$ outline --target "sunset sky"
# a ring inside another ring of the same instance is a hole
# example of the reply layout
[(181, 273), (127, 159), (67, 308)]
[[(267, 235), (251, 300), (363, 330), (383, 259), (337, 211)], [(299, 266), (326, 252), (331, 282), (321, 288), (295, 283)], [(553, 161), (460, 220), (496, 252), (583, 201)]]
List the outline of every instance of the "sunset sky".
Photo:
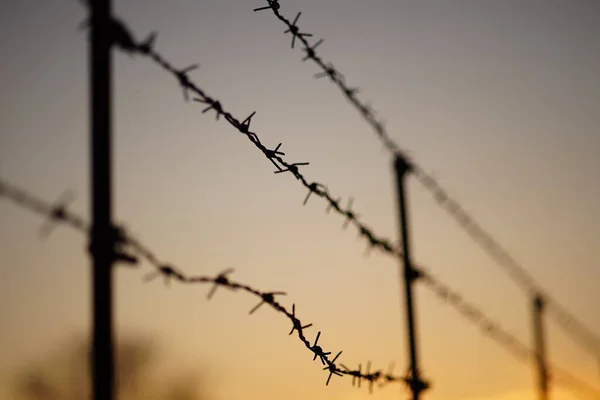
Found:
[[(418, 1), (282, 0), (281, 12), (291, 20), (301, 10), (300, 29), (326, 39), (317, 52), (342, 72), (350, 85), (361, 87), (360, 98), (371, 103), (393, 137), (526, 267), (543, 289), (600, 335), (600, 267), (600, 179), (600, 2), (589, 0), (424, 0)], [(371, 360), (374, 368), (386, 370), (393, 361), (398, 375), (408, 368), (402, 294), (399, 290), (398, 260), (377, 252), (364, 258), (365, 243), (354, 229), (342, 230), (343, 217), (325, 213), (326, 203), (315, 197), (302, 207), (306, 191), (290, 174), (273, 174), (274, 167), (244, 136), (194, 102), (185, 103), (176, 81), (148, 59), (116, 52), (114, 59), (114, 215), (159, 256), (190, 274), (214, 275), (227, 268), (236, 268), (231, 278), (262, 290), (288, 292), (280, 301), (313, 327), (305, 331), (311, 341), (319, 330), (325, 351), (342, 352), (341, 363), (353, 367)], [(114, 10), (140, 39), (157, 30), (156, 50), (178, 67), (201, 64), (189, 77), (240, 120), (256, 110), (251, 127), (271, 149), (281, 142), (288, 162), (311, 162), (301, 170), (309, 180), (325, 184), (335, 197), (354, 198), (354, 210), (378, 235), (398, 241), (397, 213), (392, 160), (374, 133), (331, 82), (312, 78), (320, 70), (310, 62), (302, 63), (302, 49), (291, 49), (285, 26), (269, 12), (252, 13), (267, 1), (215, 0), (202, 1), (114, 0)], [(77, 1), (8, 0), (0, 5), (0, 177), (52, 202), (70, 188), (78, 195), (69, 210), (89, 218), (88, 52), (86, 34), (76, 29), (87, 13)], [(159, 339), (172, 354), (169, 370), (188, 365), (206, 372), (215, 399), (305, 399), (354, 400), (369, 397), (367, 389), (352, 388), (350, 377), (334, 378), (326, 388), (327, 373), (296, 337), (287, 335), (292, 324), (267, 306), (248, 316), (257, 299), (221, 289), (210, 302), (205, 301), (208, 286), (164, 287), (160, 281), (142, 282), (150, 267), (144, 264), (136, 269), (120, 267), (115, 274), (115, 316), (117, 333), (147, 332)], [(84, 236), (60, 226), (43, 242), (37, 234), (44, 220), (0, 198), (0, 376), (6, 378), (72, 334), (90, 329), (90, 271)], [(534, 370), (510, 355), (422, 285), (417, 285), (416, 301), (422, 372), (433, 383), (426, 399), (518, 400), (534, 398)], [(530, 298), (467, 236), (413, 177), (408, 188), (414, 259), (526, 343), (532, 343)], [(588, 353), (547, 317), (548, 353), (551, 361), (600, 389), (600, 356)], [(374, 399), (408, 398), (405, 387), (391, 385), (374, 391)], [(576, 399), (562, 386), (552, 383), (553, 399)], [(0, 385), (0, 400), (10, 399), (6, 385)]]

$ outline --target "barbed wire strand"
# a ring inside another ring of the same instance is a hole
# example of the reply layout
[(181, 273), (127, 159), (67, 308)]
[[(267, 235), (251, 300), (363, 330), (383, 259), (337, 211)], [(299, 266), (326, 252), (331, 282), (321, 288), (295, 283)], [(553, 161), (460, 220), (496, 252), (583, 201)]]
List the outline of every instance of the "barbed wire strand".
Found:
[(282, 143), (278, 144), (274, 149), (270, 149), (263, 144), (258, 135), (250, 130), (252, 118), (256, 115), (255, 111), (241, 121), (225, 110), (220, 101), (211, 97), (199, 87), (189, 79), (188, 73), (197, 68), (199, 64), (194, 64), (179, 70), (153, 49), (153, 44), (156, 37), (155, 33), (151, 34), (145, 41), (137, 43), (128, 29), (121, 20), (114, 19), (115, 44), (123, 50), (132, 54), (139, 54), (148, 57), (165, 70), (175, 77), (183, 91), (184, 100), (189, 101), (189, 93), (191, 92), (197, 96), (192, 100), (205, 105), (202, 114), (214, 110), (216, 121), (222, 117), (247, 138), (276, 168), (275, 174), (290, 172), (308, 191), (303, 202), (304, 206), (313, 195), (323, 198), (327, 203), (326, 212), (334, 211), (345, 218), (342, 228), (346, 229), (351, 224), (355, 225), (359, 233), (367, 242), (368, 246), (365, 252), (366, 256), (374, 248), (398, 257), (402, 255), (401, 251), (393, 246), (389, 240), (377, 236), (370, 227), (360, 221), (359, 216), (352, 208), (354, 199), (349, 199), (346, 207), (341, 204), (342, 198), (334, 197), (329, 191), (328, 187), (320, 183), (308, 180), (300, 171), (300, 167), (310, 164), (306, 162), (288, 162), (282, 157), (286, 154), (281, 151)]
[[(233, 281), (228, 277), (234, 270), (229, 268), (214, 277), (206, 276), (188, 276), (172, 264), (161, 262), (157, 255), (135, 238), (122, 226), (115, 226), (114, 231), (119, 232), (118, 239), (114, 240), (115, 252), (119, 254), (126, 254), (125, 261), (131, 265), (138, 265), (140, 258), (145, 260), (155, 269), (142, 279), (147, 282), (161, 276), (167, 286), (174, 280), (183, 284), (213, 284), (207, 295), (207, 301), (213, 297), (218, 287), (223, 287), (235, 291), (240, 290), (259, 298), (260, 302), (249, 311), (250, 315), (263, 305), (268, 304), (275, 310), (284, 315), (293, 323), (289, 336), (296, 332), (297, 336), (307, 349), (313, 353), (313, 361), (318, 358), (329, 374), (326, 382), (327, 386), (332, 376), (353, 376), (353, 381), (364, 380), (373, 383), (407, 382), (407, 377), (395, 376), (390, 373), (385, 374), (381, 370), (365, 373), (335, 363), (342, 351), (338, 352), (334, 358), (329, 357), (332, 353), (323, 349), (318, 343), (321, 335), (321, 330), (317, 333), (313, 344), (306, 336), (305, 330), (313, 326), (312, 322), (305, 325), (296, 314), (296, 307), (293, 303), (291, 311), (276, 300), (275, 296), (287, 294), (279, 291), (264, 292), (245, 284)], [(91, 230), (88, 223), (82, 218), (68, 211), (64, 203), (50, 204), (5, 181), (0, 180), (0, 197), (4, 197), (21, 207), (44, 217), (54, 225), (62, 223), (71, 227), (87, 236), (91, 236)]]
[[(115, 226), (114, 246), (117, 259), (131, 265), (137, 265), (139, 257), (146, 260), (155, 270), (143, 278), (146, 283), (162, 275), (166, 287), (173, 280), (186, 284), (202, 283), (213, 285), (207, 295), (208, 301), (212, 298), (220, 285), (233, 291), (242, 290), (259, 298), (260, 302), (248, 312), (252, 314), (265, 303), (286, 316), (292, 323), (291, 335), (296, 332), (300, 340), (313, 354), (313, 361), (319, 358), (325, 370), (329, 371), (326, 386), (333, 375), (340, 376), (348, 375), (353, 377), (352, 383), (360, 388), (362, 380), (368, 381), (370, 394), (375, 383), (380, 387), (393, 382), (403, 382), (409, 385), (414, 384), (410, 376), (394, 376), (391, 369), (385, 374), (381, 369), (370, 373), (370, 361), (365, 371), (361, 373), (361, 365), (356, 369), (351, 369), (341, 363), (335, 363), (342, 352), (338, 352), (334, 358), (330, 359), (331, 352), (326, 352), (318, 344), (321, 332), (317, 334), (313, 345), (303, 332), (313, 324), (303, 324), (296, 314), (295, 304), (293, 304), (291, 312), (275, 300), (275, 296), (287, 294), (279, 291), (262, 292), (247, 285), (230, 280), (229, 276), (234, 270), (228, 269), (220, 273), (215, 277), (201, 276), (187, 276), (171, 264), (161, 262), (157, 255), (126, 231), (125, 226)], [(437, 297), (453, 307), (464, 317), (479, 328), (485, 334), (522, 362), (529, 363), (535, 356), (535, 352), (499, 325), (490, 319), (479, 309), (465, 300), (460, 294), (441, 282), (432, 275), (419, 268), (419, 276)], [(7, 182), (0, 180), (0, 196), (23, 208), (45, 217), (46, 221), (42, 228), (52, 229), (59, 223), (65, 224), (86, 235), (91, 236), (91, 229), (84, 219), (69, 211), (63, 197), (55, 204), (48, 203)], [(600, 395), (600, 391), (594, 388), (568, 371), (551, 366), (556, 379), (580, 393)]]
[[(149, 58), (175, 77), (183, 91), (184, 100), (188, 101), (190, 91), (200, 97), (193, 99), (208, 106), (201, 112), (215, 111), (217, 121), (221, 116), (251, 141), (277, 169), (276, 173), (291, 172), (309, 191), (304, 201), (305, 205), (311, 195), (314, 194), (324, 199), (329, 203), (326, 211), (334, 210), (339, 214), (345, 217), (344, 229), (352, 222), (357, 228), (360, 236), (364, 237), (368, 242), (367, 253), (374, 247), (396, 258), (402, 256), (402, 252), (390, 244), (390, 240), (378, 238), (372, 230), (358, 220), (358, 215), (352, 209), (352, 198), (350, 198), (346, 209), (340, 206), (340, 198), (335, 199), (329, 194), (325, 185), (314, 182), (310, 183), (299, 171), (298, 166), (310, 164), (305, 162), (299, 163), (288, 163), (281, 156), (286, 154), (280, 151), (281, 143), (272, 151), (262, 144), (257, 134), (249, 130), (251, 121), (256, 112), (252, 112), (248, 117), (241, 122), (223, 108), (221, 102), (211, 97), (189, 79), (188, 73), (198, 67), (197, 63), (182, 69), (177, 69), (154, 49), (156, 33), (151, 33), (146, 40), (138, 43), (123, 21), (113, 18), (114, 45), (131, 54), (140, 54)], [(415, 269), (417, 273), (428, 278), (423, 280), (429, 284), (430, 289), (443, 288), (449, 289), (424, 270)], [(490, 328), (491, 320), (472, 318), (471, 322), (484, 322), (485, 326), (479, 324), (489, 332), (499, 332), (503, 331), (500, 327)], [(456, 308), (459, 304), (450, 300), (448, 303)], [(420, 384), (415, 381), (409, 381), (408, 384)], [(502, 335), (490, 336), (496, 338), (506, 336)], [(520, 352), (515, 348), (514, 353)], [(483, 315), (481, 311), (476, 314)], [(510, 342), (505, 340), (503, 344)], [(439, 293), (434, 290), (435, 295)], [(473, 310), (474, 306), (469, 307)]]
[(322, 71), (313, 77), (318, 78), (327, 78), (337, 86), (349, 101), (373, 129), (387, 150), (394, 154), (402, 154), (412, 165), (412, 171), (419, 182), (426, 188), (431, 191), (440, 207), (446, 210), (469, 236), (477, 243), (499, 264), (506, 269), (510, 277), (522, 288), (536, 295), (541, 295), (549, 306), (549, 310), (558, 324), (579, 343), (600, 357), (600, 338), (572, 314), (546, 293), (521, 264), (516, 261), (499, 243), (492, 235), (488, 232), (455, 200), (448, 193), (434, 177), (423, 168), (410, 159), (408, 150), (402, 148), (394, 142), (387, 130), (384, 121), (376, 117), (375, 112), (370, 105), (361, 101), (357, 96), (358, 88), (351, 87), (346, 83), (343, 75), (331, 62), (327, 62), (317, 54), (316, 48), (323, 43), (325, 39), (319, 39), (315, 44), (311, 45), (307, 38), (314, 37), (311, 33), (301, 32), (297, 24), (301, 13), (300, 11), (292, 22), (280, 13), (281, 6), (278, 0), (267, 0), (268, 5), (254, 9), (253, 11), (261, 11), (272, 10), (274, 15), (289, 28), (283, 33), (292, 35), (291, 47), (294, 48), (297, 40), (303, 45), (302, 49), (306, 54), (302, 61), (312, 60)]

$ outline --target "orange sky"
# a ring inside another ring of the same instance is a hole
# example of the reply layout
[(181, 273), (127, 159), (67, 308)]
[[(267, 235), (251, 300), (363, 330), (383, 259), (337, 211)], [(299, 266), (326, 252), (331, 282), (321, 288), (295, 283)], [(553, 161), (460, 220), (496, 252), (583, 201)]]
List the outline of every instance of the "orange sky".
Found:
[[(410, 2), (400, 1), (284, 0), (282, 10), (290, 19), (301, 10), (300, 27), (326, 40), (318, 52), (333, 62), (383, 117), (392, 136), (447, 188), (528, 270), (543, 287), (596, 332), (600, 332), (598, 283), (599, 279), (600, 185), (596, 175), (600, 168), (600, 64), (598, 6), (595, 2), (524, 1), (482, 2), (471, 0)], [(237, 269), (232, 278), (264, 290), (286, 290), (283, 305), (295, 303), (301, 320), (314, 323), (309, 336), (321, 330), (323, 347), (333, 352), (344, 351), (340, 361), (352, 367), (370, 360), (382, 370), (395, 360), (398, 374), (408, 365), (396, 260), (377, 253), (363, 258), (365, 245), (353, 230), (342, 231), (342, 217), (324, 214), (325, 203), (315, 198), (302, 208), (305, 191), (291, 176), (273, 174), (273, 166), (242, 136), (225, 123), (203, 114), (196, 103), (184, 103), (176, 81), (147, 60), (118, 54), (115, 58), (114, 183), (115, 215), (160, 256), (191, 274), (213, 275), (229, 267)], [(375, 136), (332, 84), (312, 79), (316, 66), (300, 62), (302, 52), (290, 49), (284, 26), (271, 15), (251, 13), (259, 4), (230, 0), (202, 2), (145, 0), (143, 7), (131, 0), (119, 0), (114, 7), (139, 35), (158, 30), (157, 49), (177, 66), (202, 65), (190, 77), (240, 119), (257, 110), (251, 125), (269, 148), (281, 142), (289, 162), (311, 162), (302, 170), (310, 180), (324, 183), (335, 196), (354, 197), (355, 211), (380, 235), (396, 241), (397, 227), (391, 160)], [(69, 187), (78, 193), (71, 210), (88, 216), (87, 64), (85, 35), (75, 30), (85, 14), (76, 1), (56, 4), (28, 0), (1, 5), (1, 41), (0, 176), (52, 201)], [(326, 374), (298, 340), (288, 336), (290, 321), (264, 307), (248, 317), (256, 299), (220, 290), (211, 302), (205, 302), (207, 287), (164, 288), (159, 281), (142, 284), (148, 266), (135, 270), (120, 268), (116, 275), (116, 317), (118, 331), (148, 331), (164, 342), (180, 363), (206, 367), (218, 399), (356, 399), (369, 395), (352, 387), (349, 379), (335, 379), (325, 388)], [(89, 319), (89, 265), (83, 238), (69, 229), (59, 228), (44, 243), (36, 238), (42, 219), (0, 200), (0, 344), (0, 373), (6, 375), (75, 331), (86, 331)], [(423, 373), (434, 385), (427, 399), (531, 399), (533, 371), (510, 356), (421, 285), (417, 290), (418, 325)], [(414, 179), (409, 186), (414, 259), (525, 342), (531, 343), (529, 298), (457, 226)], [(551, 320), (547, 320), (549, 358), (600, 388), (597, 360), (568, 339)], [(376, 391), (378, 398), (398, 398), (398, 386)], [(553, 399), (572, 399), (555, 389)]]

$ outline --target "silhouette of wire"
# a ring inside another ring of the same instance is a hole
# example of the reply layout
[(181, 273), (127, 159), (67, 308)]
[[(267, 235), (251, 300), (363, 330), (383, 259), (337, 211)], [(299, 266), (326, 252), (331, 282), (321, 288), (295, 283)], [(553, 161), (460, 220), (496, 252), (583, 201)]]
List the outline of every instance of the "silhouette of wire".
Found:
[(302, 61), (312, 60), (322, 71), (316, 74), (315, 78), (327, 78), (337, 86), (349, 101), (373, 129), (387, 150), (394, 154), (402, 154), (410, 163), (416, 178), (426, 188), (431, 191), (439, 205), (446, 210), (468, 235), (476, 242), (499, 264), (506, 269), (512, 279), (525, 290), (544, 297), (551, 313), (559, 325), (582, 345), (600, 357), (600, 338), (564, 308), (554, 299), (544, 292), (522, 265), (512, 258), (509, 254), (490, 233), (484, 230), (475, 220), (457, 201), (453, 199), (434, 177), (408, 157), (408, 152), (393, 141), (385, 126), (384, 121), (377, 118), (371, 106), (363, 102), (357, 97), (358, 89), (351, 87), (346, 83), (343, 75), (331, 62), (327, 62), (317, 54), (316, 48), (323, 43), (325, 39), (320, 39), (312, 46), (307, 38), (314, 37), (311, 33), (301, 32), (297, 24), (302, 12), (299, 12), (292, 22), (280, 13), (281, 6), (279, 0), (267, 0), (267, 5), (253, 10), (253, 12), (271, 10), (276, 17), (289, 28), (283, 33), (292, 35), (291, 47), (294, 48), (297, 40), (303, 45), (302, 50), (306, 53)]
[[(304, 324), (296, 314), (295, 304), (292, 305), (291, 311), (277, 301), (274, 296), (287, 294), (283, 292), (264, 292), (245, 284), (233, 281), (228, 277), (234, 270), (228, 269), (213, 277), (207, 276), (188, 276), (173, 265), (160, 261), (157, 255), (130, 234), (122, 227), (115, 227), (115, 231), (120, 232), (119, 241), (121, 249), (126, 254), (130, 264), (137, 264), (140, 258), (146, 260), (155, 270), (143, 278), (146, 283), (162, 275), (166, 286), (173, 280), (183, 284), (213, 284), (207, 295), (207, 300), (211, 299), (219, 287), (227, 288), (233, 291), (242, 291), (253, 295), (261, 301), (248, 312), (252, 314), (265, 304), (287, 317), (292, 322), (291, 336), (295, 331), (299, 339), (313, 354), (313, 360), (319, 359), (321, 363), (328, 372), (327, 385), (333, 375), (340, 376), (348, 375), (353, 377), (353, 382), (357, 379), (372, 383), (407, 382), (407, 377), (395, 376), (390, 373), (385, 374), (381, 370), (363, 373), (359, 370), (354, 370), (336, 363), (342, 351), (338, 352), (334, 358), (329, 357), (332, 353), (324, 350), (319, 344), (321, 330), (317, 333), (313, 344), (305, 334), (305, 330), (313, 326), (310, 324)], [(54, 224), (63, 223), (81, 232), (90, 237), (91, 231), (88, 224), (80, 217), (68, 211), (64, 204), (53, 205), (37, 198), (23, 190), (4, 181), (0, 181), (0, 197), (4, 197), (21, 207), (45, 217)]]
[[(392, 382), (403, 382), (411, 385), (411, 376), (394, 376), (391, 370), (384, 374), (381, 369), (370, 373), (370, 361), (363, 374), (360, 363), (357, 369), (351, 369), (336, 361), (342, 352), (338, 352), (334, 358), (330, 359), (331, 352), (327, 352), (317, 343), (322, 332), (318, 332), (312, 345), (303, 332), (313, 324), (303, 324), (296, 314), (295, 303), (290, 311), (275, 300), (275, 296), (287, 294), (283, 292), (263, 292), (247, 285), (230, 280), (229, 276), (234, 269), (228, 269), (220, 273), (216, 277), (202, 276), (187, 276), (174, 266), (160, 261), (157, 255), (130, 234), (121, 226), (115, 226), (115, 253), (118, 261), (137, 266), (139, 258), (146, 260), (155, 270), (143, 278), (147, 282), (161, 276), (168, 287), (172, 280), (185, 284), (203, 283), (213, 285), (207, 295), (208, 301), (212, 298), (220, 285), (233, 291), (242, 290), (259, 298), (260, 302), (249, 311), (251, 315), (265, 303), (286, 316), (292, 323), (291, 335), (296, 332), (300, 340), (313, 354), (313, 360), (319, 359), (329, 374), (326, 382), (327, 386), (333, 375), (340, 376), (348, 375), (353, 377), (352, 383), (360, 388), (362, 380), (368, 381), (370, 393), (375, 383), (380, 387)], [(419, 267), (418, 276), (436, 296), (455, 308), (462, 315), (521, 361), (528, 362), (535, 356), (535, 352), (486, 316), (482, 311), (462, 298), (460, 294), (438, 280), (431, 274)], [(46, 218), (47, 222), (54, 224), (64, 223), (90, 237), (91, 229), (84, 219), (68, 211), (66, 204), (62, 202), (52, 205), (7, 182), (0, 180), (0, 197), (6, 198), (22, 208), (29, 210)], [(567, 385), (581, 392), (600, 395), (599, 391), (567, 371), (552, 367), (555, 372), (555, 377)]]

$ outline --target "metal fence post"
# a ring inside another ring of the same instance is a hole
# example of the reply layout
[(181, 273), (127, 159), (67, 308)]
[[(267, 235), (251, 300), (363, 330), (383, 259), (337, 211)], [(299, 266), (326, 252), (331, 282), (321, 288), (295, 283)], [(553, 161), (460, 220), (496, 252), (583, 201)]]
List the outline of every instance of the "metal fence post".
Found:
[(412, 391), (412, 400), (418, 400), (422, 391), (428, 388), (430, 385), (421, 379), (419, 369), (417, 349), (416, 329), (413, 293), (413, 283), (418, 277), (418, 271), (414, 269), (411, 263), (408, 220), (407, 215), (407, 202), (405, 186), (405, 180), (407, 173), (411, 171), (411, 166), (402, 155), (396, 154), (394, 162), (394, 166), (396, 178), (397, 195), (399, 210), (400, 239), (402, 242), (402, 248), (403, 254), (402, 261), (403, 267), (400, 271), (400, 275), (405, 294), (405, 300), (407, 323), (408, 344), (410, 363), (410, 376), (406, 378), (407, 383)]
[(91, 163), (91, 202), (92, 218), (91, 241), (91, 254), (93, 258), (92, 285), (92, 298), (93, 303), (91, 368), (92, 374), (92, 399), (97, 400), (112, 400), (114, 396), (114, 370), (112, 308), (112, 274), (114, 239), (112, 230), (111, 189), (111, 93), (112, 85), (111, 66), (111, 0), (89, 0), (91, 19), (90, 54), (90, 87), (91, 145), (90, 149)]

